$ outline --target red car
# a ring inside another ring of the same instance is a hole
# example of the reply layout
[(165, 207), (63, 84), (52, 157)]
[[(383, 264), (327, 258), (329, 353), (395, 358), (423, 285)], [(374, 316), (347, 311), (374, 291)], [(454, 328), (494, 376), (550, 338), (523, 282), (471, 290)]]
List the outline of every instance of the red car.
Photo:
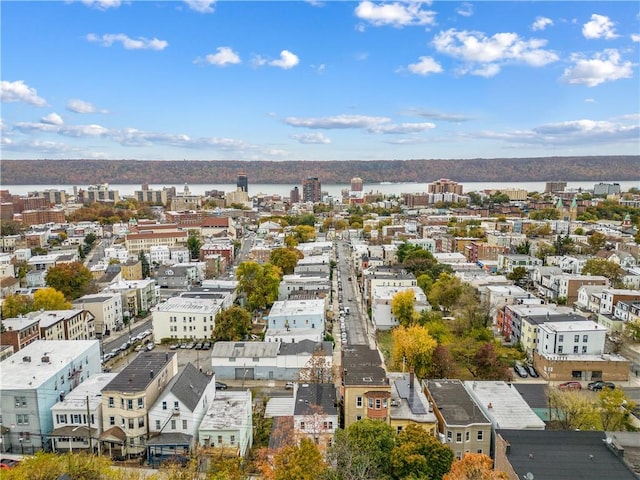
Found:
[(582, 386), (580, 382), (576, 381), (569, 381), (558, 385), (558, 388), (562, 390), (581, 390)]

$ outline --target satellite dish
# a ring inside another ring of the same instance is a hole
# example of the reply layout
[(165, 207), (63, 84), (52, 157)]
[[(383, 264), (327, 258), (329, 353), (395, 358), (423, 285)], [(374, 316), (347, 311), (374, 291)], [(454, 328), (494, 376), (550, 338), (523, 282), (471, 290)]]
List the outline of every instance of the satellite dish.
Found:
[(532, 480), (534, 479), (534, 475), (530, 472), (528, 472), (524, 475), (524, 479), (527, 480)]

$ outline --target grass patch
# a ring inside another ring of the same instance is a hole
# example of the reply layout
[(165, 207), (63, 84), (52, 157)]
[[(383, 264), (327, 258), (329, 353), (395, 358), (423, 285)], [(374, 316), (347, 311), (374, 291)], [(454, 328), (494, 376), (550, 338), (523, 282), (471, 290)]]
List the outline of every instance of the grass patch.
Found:
[(392, 360), (393, 342), (393, 338), (391, 330), (386, 331), (377, 331), (376, 334), (378, 346), (383, 355), (385, 364), (388, 370), (392, 370), (393, 364)]

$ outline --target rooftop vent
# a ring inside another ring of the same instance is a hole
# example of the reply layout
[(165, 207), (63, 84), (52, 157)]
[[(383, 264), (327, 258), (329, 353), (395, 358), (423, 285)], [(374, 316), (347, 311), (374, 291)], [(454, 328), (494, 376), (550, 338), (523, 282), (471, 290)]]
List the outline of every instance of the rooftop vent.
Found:
[(25, 362), (30, 363), (31, 361), (31, 357), (29, 356), (25, 356), (22, 358), (23, 362)]
[(50, 357), (46, 355), (44, 356), (42, 356), (41, 361), (43, 363), (50, 363)]

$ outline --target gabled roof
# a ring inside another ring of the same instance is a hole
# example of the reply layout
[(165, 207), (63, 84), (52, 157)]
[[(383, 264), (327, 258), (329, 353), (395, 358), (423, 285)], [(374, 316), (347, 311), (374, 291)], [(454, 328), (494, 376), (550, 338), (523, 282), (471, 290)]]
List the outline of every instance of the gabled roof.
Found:
[(211, 378), (202, 373), (192, 363), (187, 363), (184, 367), (171, 381), (167, 389), (176, 396), (187, 409), (193, 412), (201, 398), (206, 388), (211, 380)]
[(316, 414), (327, 415), (338, 415), (336, 388), (333, 384), (298, 384), (294, 409), (294, 415), (312, 415)]

